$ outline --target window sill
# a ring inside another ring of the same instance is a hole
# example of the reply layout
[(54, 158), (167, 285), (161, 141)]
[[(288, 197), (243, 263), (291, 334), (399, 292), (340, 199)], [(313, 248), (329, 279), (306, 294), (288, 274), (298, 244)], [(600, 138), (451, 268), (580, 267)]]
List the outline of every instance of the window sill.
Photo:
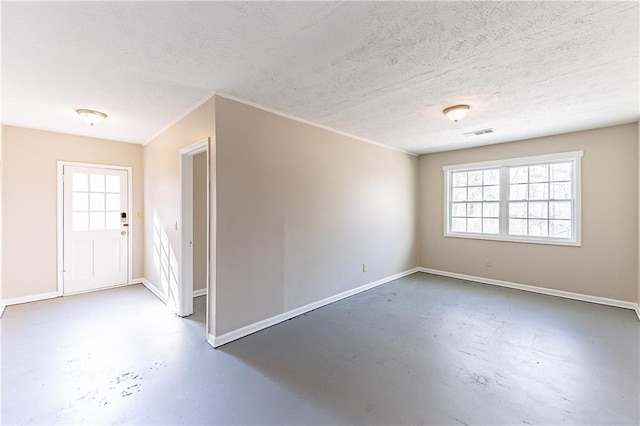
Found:
[(505, 236), (499, 235), (469, 234), (445, 233), (444, 238), (453, 238), (470, 239), (494, 241), (509, 242), (533, 244), (553, 245), (577, 247), (581, 247), (581, 240), (552, 239), (544, 238), (527, 237)]

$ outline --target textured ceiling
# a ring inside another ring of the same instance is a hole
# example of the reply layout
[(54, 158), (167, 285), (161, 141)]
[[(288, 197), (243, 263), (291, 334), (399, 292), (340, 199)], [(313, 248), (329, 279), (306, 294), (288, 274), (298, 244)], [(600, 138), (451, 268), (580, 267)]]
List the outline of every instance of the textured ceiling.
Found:
[[(134, 2), (2, 3), (2, 123), (138, 143), (146, 143), (214, 90), (366, 139), (417, 154), (487, 144), (637, 121), (639, 114), (639, 2), (455, 2), (249, 2)], [(443, 107), (466, 102), (473, 108), (466, 119), (454, 125), (441, 114)], [(91, 128), (75, 115), (76, 108), (96, 109), (110, 114), (108, 120)], [(493, 127), (494, 133), (469, 138), (462, 133)]]

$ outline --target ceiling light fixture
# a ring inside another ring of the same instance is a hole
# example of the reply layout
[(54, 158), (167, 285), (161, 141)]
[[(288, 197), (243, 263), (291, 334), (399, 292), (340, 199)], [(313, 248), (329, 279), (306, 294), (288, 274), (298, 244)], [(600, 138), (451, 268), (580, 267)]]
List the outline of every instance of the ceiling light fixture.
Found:
[(450, 120), (457, 123), (457, 122), (465, 117), (468, 113), (470, 109), (469, 105), (460, 104), (462, 105), (455, 105), (444, 109), (443, 114)]
[(106, 114), (101, 112), (87, 109), (77, 109), (76, 112), (81, 117), (92, 126), (97, 123), (101, 122), (107, 118)]

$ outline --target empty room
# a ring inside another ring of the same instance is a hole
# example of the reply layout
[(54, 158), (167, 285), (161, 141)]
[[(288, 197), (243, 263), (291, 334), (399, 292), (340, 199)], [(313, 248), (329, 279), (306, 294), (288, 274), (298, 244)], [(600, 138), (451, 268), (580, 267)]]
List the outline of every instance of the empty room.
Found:
[(640, 4), (636, 1), (217, 2), (213, 1), (0, 2), (1, 41), (0, 236), (0, 416), (1, 424), (296, 425), (639, 425), (640, 418)]

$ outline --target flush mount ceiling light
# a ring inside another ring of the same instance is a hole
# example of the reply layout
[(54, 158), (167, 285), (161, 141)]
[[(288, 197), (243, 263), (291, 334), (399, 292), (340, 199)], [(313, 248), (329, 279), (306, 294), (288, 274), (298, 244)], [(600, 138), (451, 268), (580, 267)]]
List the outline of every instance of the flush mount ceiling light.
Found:
[(465, 117), (468, 113), (470, 109), (469, 105), (460, 104), (462, 105), (457, 105), (449, 107), (443, 110), (443, 114), (450, 120), (457, 123), (457, 122)]
[(101, 112), (87, 109), (77, 109), (76, 112), (81, 117), (92, 126), (97, 123), (101, 122), (107, 118), (106, 114)]

